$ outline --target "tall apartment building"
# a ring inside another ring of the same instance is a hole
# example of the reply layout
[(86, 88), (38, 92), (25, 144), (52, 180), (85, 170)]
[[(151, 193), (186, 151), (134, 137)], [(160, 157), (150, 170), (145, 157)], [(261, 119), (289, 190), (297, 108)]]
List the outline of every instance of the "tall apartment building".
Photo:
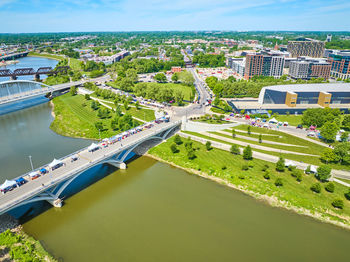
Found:
[(244, 76), (245, 68), (245, 58), (237, 58), (229, 57), (227, 60), (227, 66), (233, 70), (233, 72), (237, 73), (242, 76)]
[(331, 68), (331, 64), (323, 60), (317, 59), (304, 58), (300, 58), (296, 61), (294, 61), (290, 62), (289, 71), (289, 76), (294, 79), (305, 79), (318, 78), (322, 78), (326, 80), (329, 79), (330, 75)]
[(349, 79), (350, 79), (350, 51), (338, 51), (340, 52), (336, 52), (329, 55), (328, 61), (331, 65), (331, 76), (335, 78), (340, 78), (344, 80)]
[(246, 57), (245, 68), (244, 78), (248, 80), (249, 79), (250, 79), (254, 76), (272, 76), (276, 78), (278, 78), (282, 76), (283, 72), (284, 62), (285, 60), (283, 56), (275, 55), (252, 54), (248, 54)]
[(302, 38), (301, 41), (290, 41), (289, 40), (287, 49), (291, 56), (292, 57), (306, 56), (313, 57), (323, 57), (325, 47), (325, 43), (324, 42), (308, 38)]

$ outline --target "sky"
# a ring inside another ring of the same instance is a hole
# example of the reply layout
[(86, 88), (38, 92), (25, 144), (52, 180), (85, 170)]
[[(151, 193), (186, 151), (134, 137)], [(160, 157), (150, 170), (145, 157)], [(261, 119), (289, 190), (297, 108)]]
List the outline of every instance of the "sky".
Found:
[(43, 32), (122, 31), (149, 31), (230, 30), (234, 31), (257, 30), (318, 31), (350, 31), (350, 0), (0, 0), (0, 33)]

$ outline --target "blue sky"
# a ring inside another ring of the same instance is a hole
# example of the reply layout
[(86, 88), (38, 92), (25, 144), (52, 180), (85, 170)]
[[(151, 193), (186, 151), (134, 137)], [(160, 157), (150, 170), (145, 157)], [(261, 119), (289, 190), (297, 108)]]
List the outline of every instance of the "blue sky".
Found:
[(350, 31), (350, 0), (344, 0), (220, 0), (91, 0), (0, 0), (0, 33), (39, 32), (101, 31), (187, 30), (309, 30), (332, 31)]

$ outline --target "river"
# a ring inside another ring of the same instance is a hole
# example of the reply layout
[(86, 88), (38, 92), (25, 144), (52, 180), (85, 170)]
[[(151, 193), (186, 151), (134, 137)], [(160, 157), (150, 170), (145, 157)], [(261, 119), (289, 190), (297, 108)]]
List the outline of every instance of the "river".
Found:
[[(52, 208), (26, 221), (23, 225), (25, 231), (42, 242), (46, 249), (56, 257), (66, 261), (236, 261), (347, 261), (350, 232), (332, 225), (322, 223), (308, 217), (302, 216), (279, 208), (275, 208), (242, 193), (214, 182), (201, 178), (147, 157), (141, 157), (129, 163), (127, 171), (108, 167), (95, 168), (92, 174), (101, 179), (78, 193), (64, 200), (64, 206), (60, 209)], [(0, 153), (1, 179), (12, 178), (30, 169), (28, 155), (31, 155), (35, 167), (88, 145), (90, 141), (59, 136), (48, 128), (52, 118), (49, 103), (47, 103), (20, 111), (0, 116)]]
[[(16, 59), (20, 62), (19, 63), (6, 66), (7, 67), (0, 67), (0, 69), (9, 69), (12, 71), (16, 69), (23, 68), (32, 68), (36, 70), (41, 67), (50, 67), (54, 68), (58, 63), (58, 61), (56, 60), (40, 57), (31, 57), (27, 56), (22, 58)], [(35, 76), (32, 75), (28, 76), (19, 76), (18, 79), (21, 80), (33, 80)], [(0, 82), (3, 81), (9, 80), (9, 78), (7, 77), (0, 77)], [(44, 75), (40, 75), (40, 79), (44, 79), (48, 76)]]

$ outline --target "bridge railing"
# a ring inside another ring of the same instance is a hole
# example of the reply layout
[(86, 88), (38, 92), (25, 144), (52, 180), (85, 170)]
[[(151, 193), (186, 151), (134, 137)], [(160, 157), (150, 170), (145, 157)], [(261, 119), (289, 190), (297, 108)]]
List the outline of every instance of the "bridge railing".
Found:
[[(1, 213), (5, 212), (23, 201), (29, 199), (42, 192), (45, 192), (47, 189), (64, 181), (68, 178), (72, 176), (72, 174), (78, 174), (85, 171), (90, 168), (94, 166), (103, 160), (107, 158), (111, 157), (116, 154), (119, 150), (124, 150), (133, 146), (140, 143), (140, 141), (146, 140), (156, 134), (167, 130), (171, 127), (175, 126), (181, 123), (181, 120), (179, 120), (170, 125), (162, 128), (147, 135), (140, 140), (135, 141), (131, 143), (126, 147), (122, 147), (116, 150), (103, 155), (96, 159), (83, 166), (73, 170), (68, 171), (64, 176), (57, 177), (57, 179), (53, 179), (50, 183), (42, 187), (37, 188), (29, 192), (24, 196), (4, 206), (0, 212)], [(87, 149), (88, 147), (83, 148), (59, 159), (62, 160), (79, 153)], [(46, 164), (36, 169), (14, 179), (28, 175), (32, 172), (37, 171), (45, 167), (49, 164)]]

